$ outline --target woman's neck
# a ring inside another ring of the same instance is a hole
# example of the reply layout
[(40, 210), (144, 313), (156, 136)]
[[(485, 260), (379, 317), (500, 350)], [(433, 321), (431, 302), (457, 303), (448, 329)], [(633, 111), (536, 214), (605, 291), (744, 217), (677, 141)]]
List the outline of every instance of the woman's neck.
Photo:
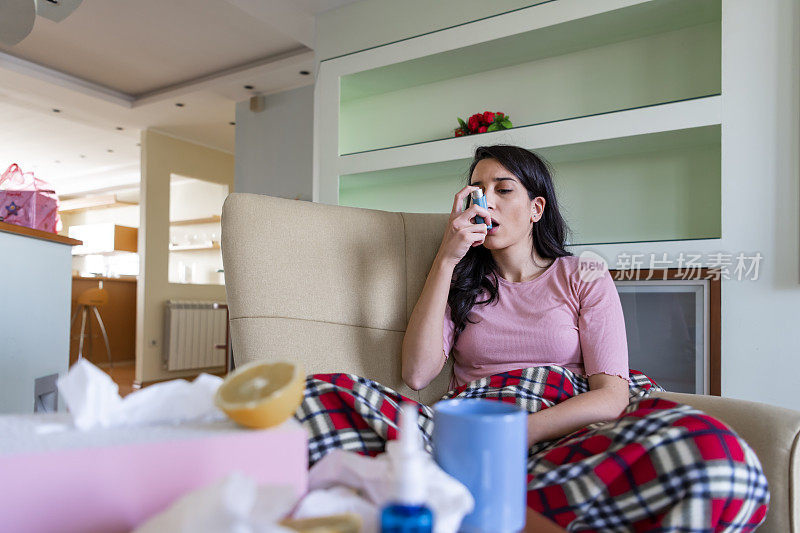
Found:
[(506, 248), (502, 250), (492, 250), (492, 254), (497, 267), (497, 273), (504, 279), (511, 282), (517, 282), (528, 281), (537, 277), (551, 265), (554, 259), (548, 258), (543, 258), (533, 249), (523, 250), (525, 249), (518, 250)]

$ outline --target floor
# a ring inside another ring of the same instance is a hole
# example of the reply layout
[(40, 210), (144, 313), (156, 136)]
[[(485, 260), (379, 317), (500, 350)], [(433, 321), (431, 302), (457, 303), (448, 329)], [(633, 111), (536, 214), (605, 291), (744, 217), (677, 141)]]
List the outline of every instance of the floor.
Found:
[[(110, 375), (119, 388), (119, 394), (123, 397), (135, 390), (134, 386), (135, 376), (135, 361), (123, 361), (114, 363), (113, 367), (109, 368), (107, 363), (96, 364), (96, 366)], [(224, 377), (224, 372), (209, 372), (213, 374)], [(191, 381), (194, 377), (185, 378)], [(145, 386), (151, 383), (146, 383)]]
[(133, 391), (133, 385), (135, 377), (135, 361), (124, 361), (114, 363), (113, 367), (109, 368), (107, 364), (96, 365), (102, 370), (109, 374), (119, 387), (119, 394), (123, 397)]

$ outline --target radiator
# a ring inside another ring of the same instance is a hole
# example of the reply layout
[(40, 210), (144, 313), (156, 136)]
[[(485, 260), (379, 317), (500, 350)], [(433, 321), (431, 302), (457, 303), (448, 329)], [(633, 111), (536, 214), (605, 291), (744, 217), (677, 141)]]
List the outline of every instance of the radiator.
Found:
[(219, 302), (181, 301), (169, 300), (166, 305), (165, 318), (164, 357), (164, 366), (168, 371), (226, 366), (226, 339), (227, 309), (214, 307)]

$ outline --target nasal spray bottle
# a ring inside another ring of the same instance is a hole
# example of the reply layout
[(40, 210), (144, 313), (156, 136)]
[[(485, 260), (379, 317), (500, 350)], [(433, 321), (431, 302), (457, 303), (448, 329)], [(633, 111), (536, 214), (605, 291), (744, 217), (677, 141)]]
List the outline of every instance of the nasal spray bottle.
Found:
[[(481, 189), (476, 189), (471, 192), (471, 198), (474, 203), (488, 210), (486, 199)], [(484, 218), (476, 215), (475, 219), (477, 224), (481, 224), (485, 222)], [(491, 220), (487, 224), (487, 230), (492, 229)]]
[(424, 503), (427, 490), (425, 474), (423, 469), (426, 458), (423, 448), (421, 432), (417, 424), (418, 410), (414, 404), (406, 402), (401, 405), (399, 425), (399, 443), (389, 454), (394, 472), (395, 490), (394, 498), (383, 509), (381, 515), (381, 533), (431, 533), (433, 529), (433, 513)]

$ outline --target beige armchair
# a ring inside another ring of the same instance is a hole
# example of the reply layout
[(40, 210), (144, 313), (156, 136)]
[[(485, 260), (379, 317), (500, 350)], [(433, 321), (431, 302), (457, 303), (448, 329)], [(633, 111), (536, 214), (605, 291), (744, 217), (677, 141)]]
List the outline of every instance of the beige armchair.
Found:
[[(237, 366), (254, 359), (289, 359), (302, 363), (307, 373), (350, 372), (374, 379), (409, 397), (431, 405), (445, 393), (452, 369), (448, 364), (437, 379), (419, 393), (407, 387), (401, 380), (400, 355), (406, 325), (440, 244), (448, 215), (389, 212), (314, 203), (253, 194), (233, 193), (225, 201), (222, 218), (222, 247), (234, 358)], [(756, 451), (768, 479), (771, 495), (768, 518), (759, 531), (779, 533), (800, 533), (800, 443), (800, 412), (755, 402), (708, 396), (665, 392), (653, 394), (694, 406), (730, 425)]]

